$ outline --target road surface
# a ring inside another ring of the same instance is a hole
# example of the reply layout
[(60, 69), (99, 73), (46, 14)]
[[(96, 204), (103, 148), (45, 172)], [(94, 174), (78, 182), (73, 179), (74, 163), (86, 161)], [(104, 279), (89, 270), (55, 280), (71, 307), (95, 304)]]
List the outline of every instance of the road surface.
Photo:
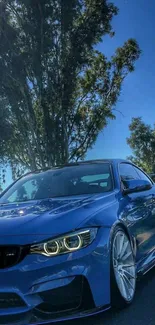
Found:
[(145, 275), (137, 285), (137, 290), (135, 298), (133, 304), (129, 307), (119, 312), (114, 311), (112, 310), (93, 317), (72, 321), (59, 324), (60, 325), (155, 325), (155, 268)]

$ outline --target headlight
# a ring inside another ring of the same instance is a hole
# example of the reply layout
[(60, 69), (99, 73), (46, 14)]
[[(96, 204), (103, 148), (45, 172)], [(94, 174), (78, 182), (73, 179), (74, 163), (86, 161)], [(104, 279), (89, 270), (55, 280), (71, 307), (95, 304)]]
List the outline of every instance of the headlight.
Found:
[(88, 229), (69, 234), (65, 236), (51, 240), (47, 241), (47, 242), (34, 245), (31, 246), (30, 253), (33, 254), (40, 254), (51, 257), (54, 256), (71, 252), (76, 251), (85, 247), (86, 247), (92, 243), (96, 236), (98, 229), (96, 228), (90, 228), (92, 229)]

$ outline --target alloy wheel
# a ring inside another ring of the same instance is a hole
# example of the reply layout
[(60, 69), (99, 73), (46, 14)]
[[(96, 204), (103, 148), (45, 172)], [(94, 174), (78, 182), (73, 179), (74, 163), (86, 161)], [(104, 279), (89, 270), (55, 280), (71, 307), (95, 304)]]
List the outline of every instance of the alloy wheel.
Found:
[(135, 293), (136, 281), (136, 276), (135, 263), (132, 248), (129, 240), (127, 235), (123, 231), (119, 230), (115, 235), (113, 242), (112, 252), (112, 256), (113, 268), (116, 281), (119, 290), (121, 295), (125, 300), (126, 302), (130, 302), (133, 298)]

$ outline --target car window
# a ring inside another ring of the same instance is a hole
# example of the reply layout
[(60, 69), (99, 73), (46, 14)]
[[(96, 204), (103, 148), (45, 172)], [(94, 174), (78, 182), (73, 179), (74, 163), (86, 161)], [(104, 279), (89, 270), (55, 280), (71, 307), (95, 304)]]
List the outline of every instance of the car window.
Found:
[(38, 188), (38, 184), (36, 179), (25, 182), (21, 187), (20, 187), (11, 194), (13, 195), (10, 195), (9, 200), (10, 203), (15, 202), (26, 201), (31, 200), (36, 197), (35, 196), (37, 192)]
[(134, 167), (133, 165), (127, 163), (124, 163), (120, 164), (119, 170), (121, 179), (123, 181), (125, 181), (135, 179), (140, 179), (140, 176), (137, 171)]
[(110, 173), (104, 174), (106, 173), (102, 173), (102, 174), (91, 175), (82, 177), (81, 180), (83, 182), (89, 183), (91, 185), (98, 186), (98, 185), (105, 188), (106, 187), (108, 186), (108, 181), (110, 177)]
[(109, 163), (99, 163), (97, 164), (84, 164), (67, 167), (53, 169), (53, 170), (44, 171), (36, 173), (33, 173), (24, 177), (15, 183), (0, 199), (0, 203), (9, 203), (43, 199), (55, 197), (89, 194), (101, 193), (113, 190), (113, 182), (110, 165)]
[(147, 176), (147, 175), (138, 168), (134, 167), (140, 177), (140, 179), (149, 181), (152, 185), (152, 183), (151, 181)]
[(155, 183), (155, 174), (151, 173), (152, 174), (149, 174), (150, 179), (151, 177), (152, 183)]

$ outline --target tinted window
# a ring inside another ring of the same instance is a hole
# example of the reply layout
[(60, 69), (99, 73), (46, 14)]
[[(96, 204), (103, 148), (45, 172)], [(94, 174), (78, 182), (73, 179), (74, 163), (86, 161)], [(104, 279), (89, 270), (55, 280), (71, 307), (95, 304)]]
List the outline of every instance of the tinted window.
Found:
[(140, 179), (149, 181), (151, 184), (152, 184), (150, 180), (145, 173), (144, 173), (139, 169), (135, 167), (136, 170), (140, 177)]
[(18, 181), (4, 194), (0, 200), (0, 203), (6, 203), (19, 202), (31, 200), (36, 200), (55, 197), (68, 196), (86, 194), (100, 193), (105, 192), (112, 190), (112, 179), (110, 165), (106, 163), (100, 164), (82, 164), (77, 166), (73, 166), (61, 168), (58, 168), (44, 172), (40, 172), (28, 175), (24, 177)]
[(29, 180), (22, 185), (22, 186), (18, 188), (10, 195), (9, 200), (10, 204), (12, 202), (26, 201), (34, 199), (37, 192), (39, 188), (37, 180), (33, 179), (35, 180)]
[(109, 174), (105, 174), (101, 173), (103, 174), (91, 175), (82, 177), (82, 181), (85, 182), (87, 182), (92, 185), (99, 185), (103, 187), (107, 187), (108, 186), (109, 178), (110, 174), (108, 173)]
[(140, 179), (140, 175), (138, 174), (136, 169), (135, 169), (133, 165), (125, 163), (121, 163), (123, 164), (120, 164), (120, 170), (119, 168), (121, 180), (124, 181), (135, 179)]
[(150, 178), (151, 178), (152, 182), (155, 182), (155, 174), (149, 174)]

